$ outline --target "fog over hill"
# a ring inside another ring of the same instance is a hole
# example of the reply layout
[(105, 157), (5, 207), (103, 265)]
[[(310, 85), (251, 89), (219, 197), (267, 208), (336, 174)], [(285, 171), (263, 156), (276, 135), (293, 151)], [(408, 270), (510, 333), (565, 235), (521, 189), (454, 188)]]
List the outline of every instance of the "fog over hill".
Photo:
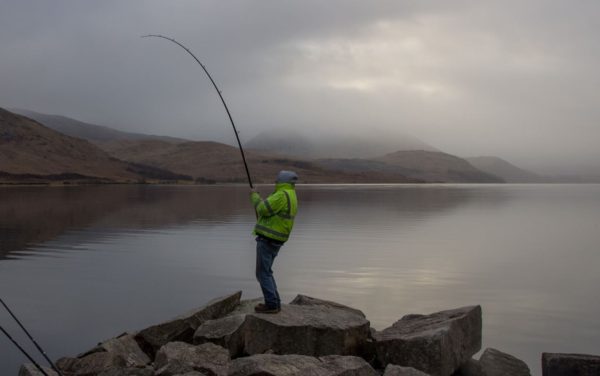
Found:
[[(263, 132), (244, 144), (251, 154), (262, 155), (263, 160), (300, 161), (311, 163), (311, 168), (322, 168), (344, 174), (336, 176), (344, 181), (368, 181), (367, 175), (379, 182), (404, 181), (397, 174), (413, 179), (425, 181), (468, 182), (492, 182), (500, 180), (511, 183), (571, 182), (579, 183), (600, 181), (600, 174), (579, 174), (575, 171), (569, 174), (543, 176), (524, 169), (496, 156), (474, 157), (464, 159), (442, 152), (421, 140), (399, 132), (386, 132), (372, 127), (373, 132), (367, 135), (349, 131), (341, 135), (335, 130), (327, 129), (317, 133), (302, 129), (294, 130), (279, 129)], [(135, 163), (140, 163), (168, 170), (171, 166), (164, 160), (157, 160), (171, 154), (163, 154), (166, 150), (173, 152), (178, 149), (173, 145), (188, 143), (193, 146), (195, 141), (171, 137), (121, 131), (110, 127), (88, 123), (60, 115), (49, 115), (20, 108), (19, 112), (61, 133), (90, 141), (116, 157)], [(215, 166), (201, 173), (195, 169), (187, 169), (177, 164), (178, 173), (204, 179), (202, 175)], [(235, 146), (206, 141), (194, 145), (221, 145), (233, 150), (231, 163), (235, 166), (238, 152)], [(235, 177), (208, 173), (210, 181), (229, 181)], [(313, 181), (333, 181), (328, 178), (324, 180), (321, 172), (308, 174)], [(166, 179), (170, 171), (157, 172)], [(360, 178), (343, 175), (348, 174), (361, 174)], [(381, 156), (395, 154), (394, 160)], [(280, 168), (285, 168), (285, 164), (277, 164)], [(132, 150), (124, 150), (125, 144)], [(491, 174), (499, 179), (490, 178)], [(259, 179), (269, 179), (265, 176)]]
[(549, 181), (550, 179), (520, 168), (501, 158), (492, 156), (481, 156), (475, 157), (466, 158), (467, 161), (480, 170), (493, 175), (500, 177), (509, 183), (540, 183)]
[(399, 132), (392, 132), (374, 129), (369, 133), (341, 132), (337, 130), (324, 130), (317, 132), (308, 132), (300, 130), (291, 130), (283, 129), (267, 131), (261, 133), (244, 144), (249, 148), (261, 151), (308, 158), (371, 158), (401, 150), (419, 150), (436, 151), (438, 150), (415, 137)]

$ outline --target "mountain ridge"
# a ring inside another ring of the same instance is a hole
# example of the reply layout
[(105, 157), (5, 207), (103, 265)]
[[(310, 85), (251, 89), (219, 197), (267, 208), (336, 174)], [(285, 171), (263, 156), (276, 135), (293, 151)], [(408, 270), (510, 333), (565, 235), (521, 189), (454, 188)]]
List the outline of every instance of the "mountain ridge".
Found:
[(100, 144), (116, 140), (142, 140), (149, 139), (162, 140), (176, 143), (188, 141), (184, 139), (173, 137), (121, 131), (111, 127), (84, 122), (67, 116), (47, 114), (25, 109), (11, 108), (10, 111), (32, 119), (56, 131), (69, 136), (87, 140), (96, 144)]
[[(193, 141), (175, 144), (154, 140), (126, 140), (105, 145), (107, 152), (117, 158), (192, 176), (196, 181), (201, 183), (222, 182), (239, 183), (246, 181), (246, 174), (237, 148), (212, 141)], [(381, 172), (349, 172), (327, 169), (311, 161), (278, 155), (259, 153), (248, 149), (246, 157), (253, 181), (257, 183), (272, 183), (278, 171), (293, 168), (299, 175), (302, 183), (365, 183), (374, 182), (415, 183), (421, 180), (406, 177), (400, 174), (393, 174)]]
[(493, 175), (500, 177), (508, 183), (536, 183), (547, 182), (549, 179), (521, 168), (499, 157), (493, 156), (480, 156), (476, 157), (471, 157), (465, 158), (467, 161), (480, 170)]

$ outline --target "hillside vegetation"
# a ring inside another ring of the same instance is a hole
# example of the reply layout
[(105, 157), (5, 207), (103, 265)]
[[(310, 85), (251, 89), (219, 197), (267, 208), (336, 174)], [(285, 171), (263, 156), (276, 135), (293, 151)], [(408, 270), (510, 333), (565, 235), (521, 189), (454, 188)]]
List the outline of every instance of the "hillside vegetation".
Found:
[(63, 180), (84, 179), (131, 182), (136, 181), (140, 176), (128, 170), (128, 164), (115, 159), (102, 150), (87, 141), (61, 134), (25, 117), (0, 109), (0, 172), (2, 180)]

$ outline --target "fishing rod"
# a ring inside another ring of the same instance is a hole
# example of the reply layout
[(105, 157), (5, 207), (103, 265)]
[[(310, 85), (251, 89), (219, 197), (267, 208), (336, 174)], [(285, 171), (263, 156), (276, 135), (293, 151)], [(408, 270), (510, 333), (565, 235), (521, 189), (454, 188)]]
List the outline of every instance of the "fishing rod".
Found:
[[(4, 301), (0, 297), (0, 302), (15, 321), (28, 337), (50, 365), (54, 371), (58, 373), (61, 376), (63, 376), (59, 369), (55, 365), (47, 355), (45, 351), (41, 347), (12, 311)], [(43, 374), (47, 376), (46, 372), (42, 370), (38, 364), (34, 361), (14, 339), (1, 327), (0, 328), (2, 331), (27, 357)]]
[(248, 167), (243, 149), (239, 138), (239, 134), (235, 126), (232, 116), (224, 99), (222, 95), (222, 91), (218, 87), (206, 68), (202, 63), (189, 49), (179, 42), (172, 38), (161, 35), (155, 34), (143, 35), (142, 38), (151, 37), (162, 38), (172, 42), (178, 45), (191, 55), (202, 68), (210, 80), (218, 94), (224, 106), (234, 131), (241, 154), (250, 188), (253, 188), (253, 186)]
[(25, 355), (44, 376), (49, 376), (39, 364), (29, 355), (17, 341), (13, 339), (11, 335), (0, 325), (0, 329), (9, 340)]

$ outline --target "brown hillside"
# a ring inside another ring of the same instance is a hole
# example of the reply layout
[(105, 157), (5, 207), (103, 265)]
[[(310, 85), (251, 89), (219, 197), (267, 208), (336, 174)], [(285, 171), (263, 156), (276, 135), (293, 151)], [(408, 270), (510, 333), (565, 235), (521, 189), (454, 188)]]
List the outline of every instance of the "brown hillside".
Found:
[[(139, 141), (119, 141), (101, 145), (110, 155), (123, 160), (148, 165), (186, 175), (190, 175), (199, 182), (246, 182), (246, 175), (239, 150), (234, 147), (214, 142), (196, 142), (176, 143), (154, 140), (143, 140)], [(327, 169), (309, 161), (259, 153), (249, 150), (246, 155), (253, 181), (260, 183), (268, 183), (272, 182), (277, 172), (283, 169), (291, 169), (299, 173), (302, 183), (402, 183), (419, 181), (396, 173), (366, 172), (357, 172), (349, 173)]]
[(38, 179), (45, 180), (63, 176), (74, 178), (115, 181), (134, 181), (139, 177), (135, 174), (127, 171), (128, 165), (111, 157), (105, 152), (87, 141), (63, 135), (40, 124), (24, 116), (18, 115), (0, 108), (0, 180), (25, 180)]
[(388, 154), (382, 157), (372, 159), (381, 162), (401, 168), (405, 175), (422, 180), (433, 182), (450, 182), (495, 183), (504, 182), (500, 178), (483, 172), (475, 168), (467, 161), (463, 159), (447, 153), (419, 150), (412, 151), (400, 151)]

